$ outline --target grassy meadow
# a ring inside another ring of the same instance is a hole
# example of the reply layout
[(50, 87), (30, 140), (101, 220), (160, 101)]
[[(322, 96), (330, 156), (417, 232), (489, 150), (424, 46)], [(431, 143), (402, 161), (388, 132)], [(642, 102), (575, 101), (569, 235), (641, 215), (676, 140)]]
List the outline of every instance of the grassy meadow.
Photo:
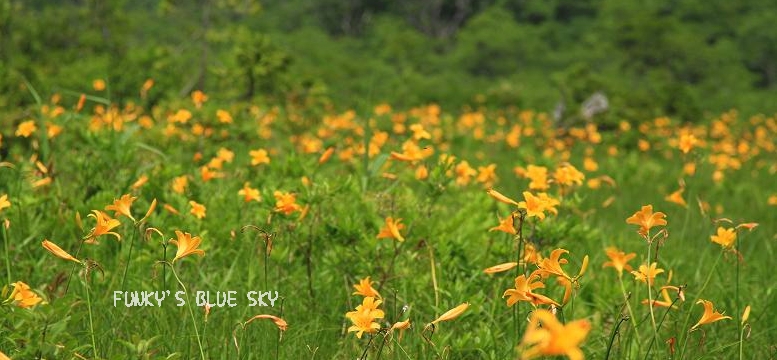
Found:
[[(769, 115), (742, 116), (735, 109), (690, 125), (670, 117), (626, 119), (606, 129), (589, 120), (558, 127), (549, 114), (527, 108), (466, 107), (454, 110), (429, 103), (406, 109), (378, 102), (347, 111), (289, 103), (262, 105), (214, 100), (200, 90), (176, 101), (148, 106), (148, 95), (161, 89), (151, 80), (138, 82), (138, 96), (120, 103), (110, 101), (110, 85), (98, 78), (82, 92), (40, 93), (29, 82), (23, 89), (35, 102), (20, 120), (0, 130), (0, 213), (1, 235), (0, 359), (530, 359), (534, 358), (605, 359), (765, 359), (776, 355), (777, 286), (770, 268), (777, 238), (776, 119)], [(198, 291), (208, 292), (209, 307), (198, 303)]]

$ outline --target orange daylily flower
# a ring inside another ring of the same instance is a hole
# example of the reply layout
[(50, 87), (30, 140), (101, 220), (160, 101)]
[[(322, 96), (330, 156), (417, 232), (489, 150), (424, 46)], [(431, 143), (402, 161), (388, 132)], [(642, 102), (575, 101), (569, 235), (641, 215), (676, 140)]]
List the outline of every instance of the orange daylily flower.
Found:
[(557, 215), (557, 210), (555, 206), (559, 205), (559, 201), (551, 197), (545, 193), (541, 193), (536, 196), (527, 191), (526, 190), (523, 194), (525, 201), (518, 202), (518, 207), (526, 210), (528, 216), (533, 216), (543, 220), (546, 216), (544, 212), (547, 211)]
[(627, 263), (632, 259), (636, 257), (636, 253), (631, 253), (627, 254), (614, 247), (609, 247), (605, 249), (606, 254), (610, 259), (610, 261), (605, 262), (602, 267), (613, 267), (618, 273), (619, 278), (624, 270), (632, 271), (632, 267)]
[(662, 212), (653, 213), (653, 205), (646, 205), (641, 208), (641, 210), (634, 213), (631, 217), (627, 218), (626, 223), (640, 226), (639, 233), (644, 237), (646, 237), (652, 227), (668, 225), (665, 219), (666, 215)]
[(261, 197), (260, 193), (258, 189), (254, 189), (249, 186), (249, 182), (245, 182), (243, 188), (238, 191), (238, 195), (243, 197), (244, 202), (249, 203), (247, 202), (254, 201), (261, 202)]
[(51, 253), (56, 256), (63, 259), (76, 262), (80, 264), (83, 263), (74, 257), (54, 243), (46, 239), (42, 240), (42, 246)]
[(356, 291), (351, 295), (361, 295), (367, 297), (372, 297), (380, 299), (381, 297), (379, 293), (372, 286), (373, 281), (370, 281), (370, 276), (360, 280), (358, 284), (352, 285)]
[(8, 196), (9, 195), (5, 194), (1, 196), (0, 197), (0, 211), (1, 211), (6, 208), (10, 208), (11, 206), (10, 200), (9, 202), (8, 200)]
[(737, 231), (740, 228), (745, 228), (751, 231), (760, 224), (752, 222), (750, 223), (742, 223), (736, 226)]
[(516, 267), (519, 264), (516, 262), (506, 262), (508, 263), (504, 263), (489, 267), (489, 268), (484, 269), (484, 273), (489, 274), (504, 272)]
[(543, 283), (539, 281), (539, 277), (532, 273), (527, 279), (527, 276), (523, 274), (515, 278), (515, 288), (506, 290), (501, 297), (509, 297), (506, 301), (508, 307), (513, 305), (520, 301), (525, 301), (529, 302), (536, 307), (539, 305), (553, 305), (560, 306), (557, 302), (543, 295), (532, 292), (535, 289), (546, 287)]
[(699, 321), (695, 325), (691, 327), (691, 331), (696, 330), (699, 326), (715, 322), (720, 320), (727, 319), (731, 319), (731, 316), (725, 316), (721, 313), (717, 312), (713, 310), (713, 302), (706, 300), (699, 300), (696, 304), (702, 304), (704, 308), (704, 312)]
[(283, 319), (273, 315), (265, 314), (260, 314), (262, 315), (257, 315), (248, 320), (244, 323), (244, 326), (250, 323), (255, 320), (260, 319), (268, 319), (272, 321), (278, 327), (280, 331), (286, 331), (288, 327), (288, 323)]
[(400, 230), (404, 229), (405, 225), (401, 223), (402, 219), (400, 218), (396, 219), (396, 220), (391, 217), (387, 217), (385, 220), (385, 226), (382, 228), (377, 236), (378, 239), (387, 238), (391, 239), (395, 239), (401, 242), (405, 242), (405, 239), (400, 232)]
[(33, 134), (37, 129), (37, 127), (34, 120), (28, 120), (30, 121), (25, 121), (19, 124), (19, 125), (15, 133), (16, 136), (24, 137), (26, 138)]
[(657, 263), (653, 262), (650, 266), (644, 264), (640, 266), (638, 271), (634, 271), (630, 272), (635, 276), (635, 279), (643, 282), (647, 282), (652, 287), (654, 280), (657, 275), (664, 272), (664, 270), (660, 268), (657, 268)]
[(487, 189), (487, 194), (496, 200), (500, 202), (506, 203), (506, 204), (518, 206), (518, 202), (509, 198), (497, 191), (493, 189)]
[(113, 219), (103, 212), (98, 210), (94, 210), (87, 216), (95, 218), (96, 222), (95, 226), (92, 230), (87, 241), (85, 242), (92, 243), (97, 243), (96, 238), (102, 235), (111, 235), (116, 236), (117, 240), (121, 240), (121, 235), (115, 232), (109, 231), (121, 225), (120, 221), (116, 219)]
[(234, 121), (231, 115), (228, 111), (221, 109), (220, 109), (216, 111), (216, 116), (220, 124), (221, 123), (226, 124), (230, 124)]
[(571, 164), (565, 163), (561, 165), (554, 171), (553, 176), (554, 180), (559, 184), (563, 186), (581, 185), (585, 177), (583, 173), (579, 171), (573, 166)]
[(224, 174), (220, 172), (216, 171), (212, 171), (208, 166), (203, 166), (201, 167), (200, 168), (200, 174), (203, 181), (204, 182), (210, 181), (211, 180), (215, 178), (220, 178), (224, 177)]
[(544, 278), (548, 277), (550, 275), (554, 275), (568, 279), (572, 279), (560, 266), (568, 263), (568, 260), (559, 258), (564, 254), (568, 254), (569, 251), (561, 248), (557, 248), (551, 252), (551, 254), (549, 258), (542, 259), (538, 264), (539, 269), (535, 271)]
[(685, 189), (681, 187), (681, 188), (677, 190), (671, 194), (665, 197), (665, 200), (679, 205), (687, 208), (687, 204), (685, 200), (682, 196), (682, 194), (684, 190)]
[(268, 164), (270, 163), (270, 159), (268, 155), (268, 152), (264, 149), (259, 149), (257, 150), (252, 150), (248, 153), (251, 157), (251, 165), (254, 166), (261, 164)]
[(105, 207), (105, 210), (109, 211), (111, 210), (115, 211), (114, 216), (124, 215), (135, 221), (135, 218), (131, 215), (130, 208), (132, 203), (138, 198), (127, 194), (121, 196), (121, 198), (117, 200), (114, 200), (113, 204)]
[(570, 322), (565, 325), (560, 323), (551, 312), (543, 309), (538, 309), (533, 312), (530, 319), (530, 323), (521, 342), (521, 348), (526, 348), (521, 355), (521, 360), (528, 360), (543, 355), (565, 355), (571, 360), (584, 360), (584, 355), (579, 346), (585, 339), (591, 328), (590, 322), (586, 320), (578, 320)]
[(678, 147), (682, 152), (683, 154), (687, 154), (695, 146), (698, 141), (696, 137), (692, 134), (686, 133), (680, 136)]
[(276, 200), (276, 205), (274, 211), (284, 213), (286, 216), (296, 211), (302, 210), (302, 207), (296, 203), (296, 194), (283, 192), (277, 190), (273, 192)]
[(131, 188), (135, 190), (141, 187), (147, 183), (149, 179), (147, 175), (143, 174), (131, 185)]
[(530, 179), (531, 181), (529, 185), (529, 190), (547, 190), (549, 187), (547, 177), (548, 173), (548, 169), (545, 167), (532, 165), (528, 165), (525, 172), (524, 176)]
[(172, 188), (174, 192), (179, 194), (183, 194), (188, 186), (188, 176), (184, 175), (181, 176), (173, 178), (172, 183)]
[(736, 240), (737, 237), (735, 229), (731, 228), (727, 229), (722, 227), (718, 227), (716, 235), (711, 235), (711, 241), (715, 243), (719, 244), (724, 248), (731, 248)]
[(454, 308), (449, 310), (433, 321), (429, 324), (436, 324), (443, 321), (447, 321), (452, 320), (456, 318), (462, 314), (468, 307), (469, 303), (465, 302)]
[(511, 213), (511, 215), (503, 219), (499, 218), (499, 225), (495, 227), (490, 228), (489, 231), (500, 231), (505, 232), (509, 234), (515, 235), (517, 232), (514, 226), (514, 218)]
[(10, 295), (9, 299), (13, 299), (16, 305), (22, 308), (29, 308), (34, 306), (44, 300), (37, 295), (37, 294), (30, 289), (29, 285), (20, 281), (11, 284), (14, 288)]
[(331, 157), (334, 152), (335, 148), (333, 147), (328, 147), (322, 154), (319, 158), (318, 160), (318, 164), (320, 165), (326, 163)]
[(354, 324), (348, 329), (348, 332), (356, 331), (357, 338), (360, 338), (364, 332), (373, 333), (380, 329), (380, 325), (373, 320), (384, 318), (385, 315), (383, 311), (377, 308), (382, 303), (381, 299), (376, 301), (374, 297), (365, 297), (361, 305), (357, 306), (356, 310), (346, 313), (346, 317)]
[(177, 246), (177, 250), (176, 254), (171, 263), (173, 263), (177, 260), (190, 255), (195, 254), (200, 256), (204, 256), (205, 252), (204, 250), (198, 248), (201, 242), (200, 237), (196, 236), (192, 237), (190, 233), (176, 230), (175, 233), (177, 237), (177, 240), (171, 239), (168, 242), (173, 244)]
[[(672, 306), (673, 301), (669, 295), (668, 289), (678, 289), (677, 287), (671, 286), (665, 286), (660, 289), (662, 300), (654, 299), (652, 300), (652, 307), (667, 307), (667, 308)], [(648, 299), (644, 299), (641, 303), (646, 305), (651, 303)]]
[(205, 218), (206, 214), (206, 207), (202, 204), (190, 200), (189, 203), (191, 207), (190, 213), (199, 219)]

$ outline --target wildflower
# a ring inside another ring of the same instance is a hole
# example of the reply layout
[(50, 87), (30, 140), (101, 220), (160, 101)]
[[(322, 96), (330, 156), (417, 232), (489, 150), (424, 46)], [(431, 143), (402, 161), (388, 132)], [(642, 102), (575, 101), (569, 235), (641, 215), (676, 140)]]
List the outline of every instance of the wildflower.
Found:
[(657, 275), (664, 272), (664, 270), (656, 267), (658, 263), (654, 262), (648, 266), (644, 264), (640, 266), (638, 271), (634, 271), (630, 272), (636, 277), (634, 278), (642, 282), (647, 282), (652, 287), (654, 280)]
[(270, 159), (268, 156), (268, 152), (264, 149), (259, 149), (257, 150), (252, 150), (248, 153), (251, 157), (251, 165), (254, 166), (262, 164), (268, 164), (270, 163)]
[(685, 200), (682, 196), (682, 194), (684, 190), (685, 189), (681, 187), (681, 188), (677, 190), (671, 194), (665, 197), (665, 200), (682, 206), (687, 208), (687, 204)]
[(207, 166), (203, 166), (201, 167), (200, 168), (200, 174), (203, 181), (204, 182), (210, 181), (212, 179), (216, 178), (220, 178), (224, 176), (223, 173), (221, 173), (217, 171), (213, 171)]
[(96, 220), (95, 226), (92, 230), (88, 238), (87, 243), (97, 243), (96, 238), (102, 235), (111, 235), (116, 236), (117, 240), (121, 240), (121, 235), (115, 232), (109, 231), (122, 224), (118, 221), (120, 220), (113, 219), (103, 212), (97, 210), (93, 210), (91, 214), (87, 216), (92, 217)]
[(524, 250), (523, 261), (526, 264), (538, 264), (543, 260), (542, 256), (539, 251), (538, 252), (533, 244), (527, 242), (524, 246)]
[(148, 92), (154, 85), (154, 80), (150, 78), (146, 80), (145, 81), (141, 87), (140, 94), (141, 98), (145, 98)]
[(257, 315), (248, 320), (244, 323), (244, 326), (257, 319), (268, 319), (272, 321), (278, 327), (280, 331), (286, 331), (288, 327), (288, 323), (283, 319), (273, 315), (265, 314), (260, 314), (262, 315)]
[(636, 257), (636, 253), (632, 253), (626, 254), (625, 252), (621, 251), (614, 247), (609, 247), (605, 249), (606, 254), (610, 259), (610, 261), (605, 262), (602, 267), (613, 267), (618, 273), (619, 278), (622, 274), (623, 270), (632, 271), (632, 267), (627, 263), (632, 259)]
[(230, 163), (233, 161), (234, 157), (234, 152), (233, 152), (228, 149), (223, 147), (218, 150), (217, 154), (217, 158), (225, 162)]
[(518, 203), (519, 207), (527, 211), (527, 216), (532, 216), (537, 217), (541, 220), (545, 218), (545, 215), (543, 211), (543, 207), (539, 199), (528, 191), (524, 191), (523, 194), (525, 200)]
[(63, 259), (76, 262), (81, 264), (81, 261), (77, 259), (62, 249), (54, 243), (46, 239), (42, 240), (42, 246), (51, 253), (56, 256)]
[(352, 321), (353, 326), (349, 327), (348, 332), (357, 331), (356, 337), (360, 339), (364, 332), (371, 333), (375, 333), (380, 328), (380, 324), (373, 321), (376, 319), (380, 319), (385, 316), (383, 311), (377, 308), (382, 303), (381, 299), (376, 301), (374, 297), (364, 297), (362, 305), (357, 306), (356, 310), (346, 313), (347, 318)]
[(539, 309), (533, 312), (530, 319), (530, 323), (521, 342), (521, 348), (529, 347), (521, 353), (521, 360), (528, 360), (543, 355), (566, 355), (571, 360), (582, 360), (584, 357), (583, 353), (579, 346), (585, 339), (591, 328), (590, 322), (586, 320), (578, 320), (570, 322), (566, 324), (561, 324), (550, 311)]
[(177, 260), (193, 254), (204, 256), (205, 253), (204, 250), (198, 248), (201, 242), (200, 237), (196, 236), (192, 237), (190, 233), (177, 230), (175, 232), (178, 240), (171, 239), (167, 241), (177, 246), (177, 251), (175, 256), (171, 262), (173, 263)]
[(227, 124), (231, 124), (233, 121), (233, 119), (229, 112), (225, 110), (220, 109), (216, 111), (216, 116), (219, 122), (222, 123)]
[(196, 108), (201, 108), (202, 104), (208, 100), (208, 96), (203, 92), (200, 90), (196, 90), (191, 93), (191, 98)]
[(419, 124), (413, 124), (409, 126), (409, 128), (413, 133), (412, 138), (417, 141), (423, 139), (431, 139), (431, 135), (424, 129), (423, 125)]
[(334, 152), (334, 147), (328, 147), (322, 154), (319, 158), (318, 160), (318, 164), (320, 165), (326, 163), (331, 157)]
[(360, 280), (359, 284), (353, 285), (353, 286), (356, 291), (351, 295), (361, 295), (367, 297), (372, 297), (380, 299), (381, 297), (379, 293), (372, 286), (373, 281), (370, 281), (370, 276)]
[(683, 154), (687, 154), (694, 146), (698, 141), (696, 137), (692, 134), (687, 133), (680, 136), (678, 147), (682, 152)]
[(549, 187), (547, 177), (548, 169), (545, 167), (532, 165), (528, 165), (526, 169), (525, 176), (531, 180), (529, 187), (530, 190), (547, 190)]
[(751, 312), (751, 308), (750, 305), (747, 305), (744, 310), (741, 321), (742, 324), (745, 324), (749, 318), (750, 312)]
[(131, 188), (135, 190), (141, 187), (147, 183), (149, 178), (148, 177), (147, 175), (143, 174), (131, 185)]
[(15, 133), (16, 136), (24, 137), (26, 138), (33, 134), (37, 129), (36, 125), (34, 120), (30, 120), (20, 123)]
[(543, 283), (539, 281), (539, 277), (532, 273), (527, 279), (527, 276), (523, 274), (515, 278), (515, 288), (506, 290), (503, 295), (503, 298), (508, 296), (507, 303), (507, 307), (512, 306), (519, 301), (526, 301), (532, 303), (535, 307), (538, 305), (553, 305), (560, 306), (557, 302), (543, 295), (534, 293), (533, 290), (546, 287)]
[(561, 266), (568, 263), (568, 260), (559, 258), (564, 254), (568, 254), (570, 251), (560, 248), (559, 248), (552, 251), (550, 257), (544, 259), (540, 261), (538, 265), (539, 269), (537, 270), (539, 274), (545, 277), (552, 275), (563, 277), (568, 279), (572, 279), (569, 275), (565, 273)]
[(487, 194), (496, 200), (500, 202), (506, 203), (506, 204), (518, 206), (518, 202), (515, 201), (505, 196), (497, 191), (493, 189), (487, 189)]
[(401, 242), (405, 241), (404, 237), (401, 235), (400, 230), (404, 229), (405, 225), (400, 223), (403, 219), (399, 218), (395, 220), (391, 217), (387, 217), (385, 220), (385, 226), (382, 228), (377, 236), (378, 239), (385, 238), (395, 239)]
[(253, 201), (261, 202), (261, 198), (260, 193), (258, 189), (254, 189), (249, 186), (249, 182), (245, 182), (243, 188), (238, 191), (238, 195), (243, 196), (244, 202), (248, 202)]
[(518, 266), (518, 262), (506, 262), (508, 263), (504, 263), (487, 268), (483, 272), (487, 274), (492, 274), (507, 271)]
[(22, 308), (29, 308), (34, 306), (41, 302), (43, 299), (30, 289), (29, 285), (20, 281), (11, 284), (14, 288), (10, 295), (9, 299), (13, 299), (16, 305)]
[(728, 248), (732, 247), (737, 237), (735, 229), (726, 229), (722, 227), (718, 227), (716, 235), (711, 235), (711, 241), (715, 243), (719, 244), (724, 248)]
[(0, 196), (0, 213), (3, 209), (8, 208), (10, 208), (11, 204), (9, 200), (8, 199), (8, 195), (6, 194), (2, 194), (4, 195)]
[(489, 186), (498, 180), (495, 172), (496, 164), (491, 164), (484, 167), (478, 167), (478, 173), (476, 177), (476, 181), (487, 186)]
[(415, 175), (416, 179), (421, 180), (423, 180), (427, 178), (429, 174), (427, 167), (423, 165), (421, 165), (416, 168)]
[(178, 215), (181, 213), (171, 205), (166, 203), (164, 204), (163, 205), (163, 209), (173, 214)]
[(514, 226), (514, 218), (512, 214), (504, 219), (499, 218), (499, 225), (488, 230), (491, 231), (500, 231), (505, 232), (509, 234), (515, 235), (517, 232)]
[(477, 171), (471, 167), (467, 161), (463, 161), (455, 166), (456, 182), (457, 184), (463, 186), (469, 184), (471, 177), (476, 175)]
[(391, 326), (390, 331), (399, 330), (400, 332), (399, 339), (401, 342), (403, 331), (409, 329), (411, 324), (409, 319), (408, 319), (404, 321), (399, 321), (395, 323)]
[(760, 224), (752, 222), (751, 222), (749, 223), (742, 223), (736, 226), (737, 231), (740, 228), (745, 228), (751, 231)]
[(205, 218), (206, 214), (206, 207), (202, 204), (190, 200), (189, 203), (191, 207), (190, 213), (199, 219)]
[(433, 325), (443, 321), (447, 321), (452, 320), (456, 318), (462, 314), (468, 307), (469, 303), (465, 302), (454, 308), (449, 310), (436, 319), (429, 324)]
[(118, 217), (119, 215), (123, 215), (135, 221), (135, 218), (131, 215), (130, 208), (132, 204), (137, 198), (128, 194), (124, 194), (119, 200), (114, 200), (113, 204), (105, 207), (105, 210), (111, 210), (115, 211), (114, 216)]
[(101, 91), (105, 90), (106, 86), (106, 84), (104, 80), (102, 79), (94, 79), (92, 83), (93, 89), (96, 91)]
[(274, 196), (276, 200), (276, 206), (274, 211), (284, 213), (286, 216), (296, 211), (300, 211), (302, 209), (300, 205), (296, 203), (296, 195), (292, 193), (280, 192), (282, 191), (274, 191)]
[(698, 322), (693, 326), (692, 325), (691, 331), (696, 330), (699, 326), (725, 319), (731, 319), (731, 316), (726, 316), (713, 310), (713, 302), (706, 300), (699, 300), (696, 304), (702, 304), (704, 308), (704, 312), (702, 316)]
[(555, 182), (563, 186), (581, 185), (585, 177), (584, 174), (579, 171), (573, 166), (570, 164), (563, 164), (554, 171), (553, 175)]
[(641, 210), (634, 213), (631, 217), (627, 218), (626, 223), (640, 226), (639, 234), (646, 238), (651, 227), (667, 225), (665, 218), (666, 215), (662, 212), (653, 213), (653, 205), (646, 205), (641, 208)]
[(555, 207), (559, 205), (560, 201), (551, 197), (547, 193), (543, 192), (538, 194), (538, 198), (544, 209), (543, 211), (548, 211), (553, 214), (556, 215), (559, 213)]
[(188, 176), (184, 175), (176, 177), (172, 179), (172, 188), (174, 192), (179, 194), (183, 194), (188, 186)]

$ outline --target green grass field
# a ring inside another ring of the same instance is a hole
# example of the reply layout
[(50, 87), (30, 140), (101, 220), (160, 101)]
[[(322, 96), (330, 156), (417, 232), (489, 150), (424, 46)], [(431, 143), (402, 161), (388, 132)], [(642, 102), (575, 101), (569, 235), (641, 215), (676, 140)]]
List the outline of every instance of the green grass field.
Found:
[[(0, 193), (1, 253), (0, 359), (509, 359), (513, 358), (666, 359), (766, 359), (777, 355), (777, 288), (771, 268), (777, 237), (777, 122), (773, 116), (740, 117), (734, 110), (691, 126), (666, 118), (625, 119), (617, 128), (598, 131), (594, 122), (556, 128), (549, 115), (527, 109), (441, 109), (433, 104), (402, 110), (381, 103), (342, 113), (295, 105), (268, 106), (210, 101), (200, 92), (182, 100), (146, 109), (143, 94), (132, 103), (111, 104), (98, 83), (90, 94), (40, 94), (28, 88), (39, 104), (1, 133)], [(605, 251), (609, 246), (634, 256), (620, 275)], [(132, 296), (126, 292), (155, 292), (165, 300), (151, 298), (127, 308)], [(646, 205), (666, 217), (633, 218)], [(663, 272), (640, 274), (639, 266), (655, 262)], [(197, 291), (209, 292), (211, 307), (197, 305)], [(705, 311), (699, 300), (708, 300), (723, 319)], [(276, 300), (256, 301), (259, 292), (269, 292)], [(225, 305), (225, 292), (232, 291), (233, 306)], [(566, 249), (560, 258), (550, 256), (555, 249)], [(489, 273), (484, 269), (513, 262)]]

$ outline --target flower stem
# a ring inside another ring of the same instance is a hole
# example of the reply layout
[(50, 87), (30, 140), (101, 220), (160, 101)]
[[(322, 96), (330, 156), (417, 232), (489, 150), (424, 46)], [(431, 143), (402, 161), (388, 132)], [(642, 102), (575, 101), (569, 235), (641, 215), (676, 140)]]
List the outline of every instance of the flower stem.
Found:
[(173, 274), (181, 288), (183, 288), (186, 298), (186, 302), (190, 315), (195, 332), (196, 337), (198, 344), (200, 354), (202, 360), (206, 359), (203, 348), (199, 332), (194, 315), (191, 304), (188, 291), (178, 276), (177, 273), (171, 263), (165, 262), (163, 263), (170, 266)]
[(86, 294), (87, 300), (87, 304), (89, 320), (89, 326), (93, 352), (96, 359), (99, 359), (99, 354), (96, 346), (96, 342), (94, 332), (94, 328), (92, 311), (90, 295), (89, 286), (89, 280), (88, 278), (90, 271), (86, 268), (84, 278), (84, 283)]
[[(709, 283), (714, 272), (718, 264), (723, 256), (723, 252), (721, 252), (710, 270), (707, 278), (698, 292), (692, 304), (696, 304), (701, 296), (702, 293), (705, 289)], [(690, 332), (686, 332), (683, 343), (679, 359), (684, 359), (685, 350), (687, 345), (688, 339)], [(684, 321), (682, 329), (687, 329), (688, 327), (691, 315), (691, 311), (688, 312)]]
[(646, 281), (648, 293), (648, 303), (650, 314), (653, 330), (653, 336), (654, 334), (653, 342), (658, 337), (657, 328), (653, 307), (652, 289), (651, 276), (651, 247), (652, 244), (649, 240), (648, 245), (647, 258), (648, 268), (647, 272)]
[(134, 245), (135, 239), (137, 235), (138, 231), (138, 227), (136, 226), (134, 227), (133, 228), (133, 233), (130, 242), (129, 252), (122, 279), (122, 283), (121, 288), (122, 290), (126, 290), (125, 286), (126, 282), (126, 278), (128, 271), (129, 265), (131, 261), (132, 252)]
[(604, 360), (608, 360), (610, 355), (611, 350), (614, 342), (615, 337), (621, 325), (624, 321), (627, 321), (627, 319), (623, 317), (621, 317), (617, 325), (613, 328), (608, 345), (606, 355)]
[(630, 319), (632, 323), (634, 331), (636, 335), (638, 347), (642, 348), (641, 347), (641, 338), (639, 333), (638, 326), (634, 313), (630, 305), (630, 301), (629, 296), (626, 291), (623, 283), (622, 276), (619, 275), (619, 281), (622, 293), (624, 297), (624, 300), (626, 304)]
[(0, 226), (4, 245), (6, 265), (7, 279), (8, 284), (12, 283), (11, 271), (10, 264), (10, 254), (8, 244), (8, 237), (6, 231), (5, 224), (1, 223), (0, 222)]

